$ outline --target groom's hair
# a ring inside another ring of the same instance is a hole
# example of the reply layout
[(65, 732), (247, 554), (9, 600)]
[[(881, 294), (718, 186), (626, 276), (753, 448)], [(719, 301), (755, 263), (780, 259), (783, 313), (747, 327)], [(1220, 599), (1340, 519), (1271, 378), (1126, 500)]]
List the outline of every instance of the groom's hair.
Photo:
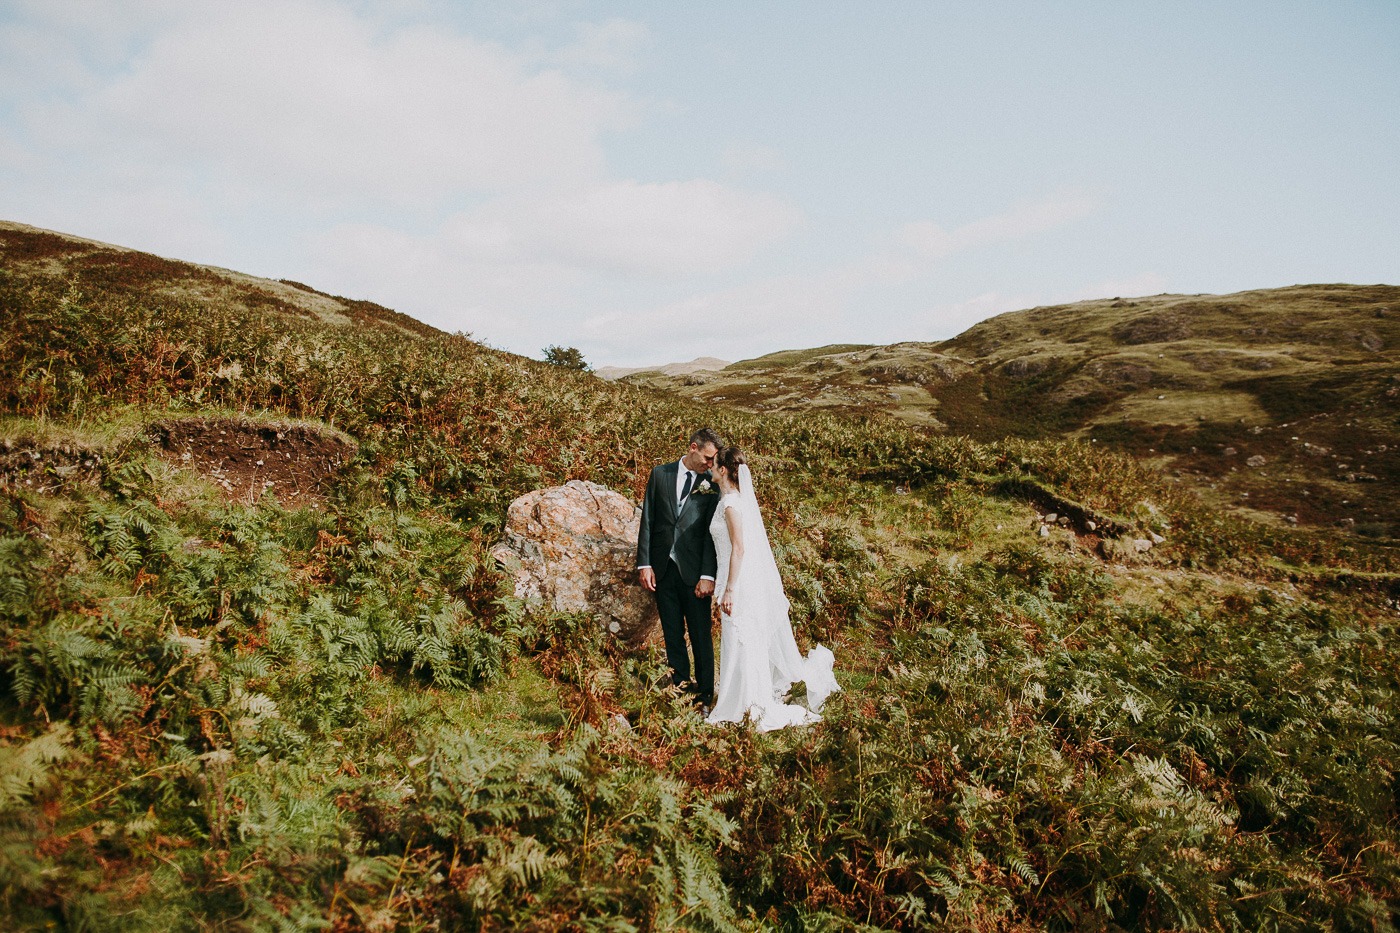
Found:
[(707, 427), (696, 430), (690, 437), (690, 443), (702, 448), (707, 444), (712, 444), (718, 449), (724, 447), (724, 441), (715, 431)]

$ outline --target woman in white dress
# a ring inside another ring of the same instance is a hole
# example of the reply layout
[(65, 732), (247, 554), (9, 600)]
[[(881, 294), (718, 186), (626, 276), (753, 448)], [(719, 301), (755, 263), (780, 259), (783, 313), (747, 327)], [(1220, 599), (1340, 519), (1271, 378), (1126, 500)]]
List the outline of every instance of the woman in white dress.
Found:
[[(718, 562), (715, 591), (721, 613), (720, 673), (716, 702), (707, 723), (740, 722), (747, 716), (758, 730), (765, 731), (819, 721), (819, 711), (828, 694), (840, 689), (833, 674), (834, 658), (830, 650), (818, 644), (805, 658), (796, 644), (789, 617), (789, 606), (757, 501), (750, 472), (740, 449), (728, 446), (719, 452), (714, 473), (722, 495), (710, 526)], [(806, 707), (783, 702), (788, 689), (799, 680), (807, 685)]]

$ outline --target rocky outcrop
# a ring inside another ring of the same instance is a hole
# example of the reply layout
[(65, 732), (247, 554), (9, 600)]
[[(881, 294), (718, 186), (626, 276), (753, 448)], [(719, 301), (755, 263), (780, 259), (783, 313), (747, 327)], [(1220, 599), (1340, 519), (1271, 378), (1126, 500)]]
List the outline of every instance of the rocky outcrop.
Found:
[[(1181, 314), (1164, 311), (1141, 314), (1118, 325), (1112, 329), (1112, 336), (1118, 343), (1132, 346), (1137, 345), (1180, 341), (1190, 337), (1191, 331)], [(1178, 308), (1185, 309), (1185, 304)]]
[(619, 638), (635, 643), (646, 640), (657, 628), (657, 614), (652, 596), (639, 585), (635, 568), (635, 551), (641, 511), (630, 499), (601, 485), (575, 480), (560, 486), (533, 491), (515, 500), (509, 507), (503, 540), (491, 553), (513, 579), (516, 596), (560, 612), (589, 612)]
[(1001, 367), (1001, 372), (1010, 378), (1017, 379), (1026, 378), (1038, 375), (1046, 370), (1051, 361), (1041, 357), (1023, 357), (1007, 360)]

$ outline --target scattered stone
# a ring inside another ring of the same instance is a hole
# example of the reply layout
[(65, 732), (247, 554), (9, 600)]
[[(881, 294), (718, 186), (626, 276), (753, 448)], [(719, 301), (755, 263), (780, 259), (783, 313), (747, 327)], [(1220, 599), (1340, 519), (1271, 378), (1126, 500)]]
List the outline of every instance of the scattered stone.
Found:
[(1191, 333), (1184, 317), (1174, 312), (1157, 312), (1138, 315), (1135, 319), (1124, 322), (1113, 329), (1113, 337), (1120, 343), (1128, 345), (1137, 345), (1178, 341), (1188, 338)]
[(1059, 516), (1055, 513), (1052, 512), (1045, 515), (1043, 520), (1047, 523), (1054, 523), (1058, 520)]
[(1153, 546), (1153, 542), (1146, 539), (1138, 538), (1140, 539), (1134, 539), (1132, 543), (1135, 550), (1139, 553), (1145, 553), (1151, 550)]
[(533, 491), (515, 500), (509, 507), (503, 540), (491, 553), (513, 579), (515, 596), (563, 612), (587, 612), (599, 618), (608, 630), (629, 643), (642, 643), (659, 628), (654, 599), (637, 583), (635, 557), (641, 510), (626, 497), (603, 486), (575, 479), (562, 486)]
[(1097, 523), (1091, 520), (1087, 520), (1085, 524), (1088, 531), (1092, 532), (1097, 530)]
[(1236, 448), (1232, 447), (1225, 447), (1222, 453), (1224, 456), (1231, 457), (1236, 456), (1238, 452)]
[(1165, 542), (1166, 538), (1161, 535), (1154, 532), (1150, 532), (1149, 537), (1153, 545), (1159, 545)]
[(6, 437), (3, 442), (4, 452), (0, 454), (0, 488), (20, 485), (48, 494), (78, 483), (96, 483), (101, 477), (99, 466), (102, 457), (95, 451), (66, 445), (45, 447), (37, 440), (22, 436), (17, 441)]
[(1268, 462), (1264, 456), (1255, 454), (1245, 461), (1248, 466), (1257, 468), (1263, 466)]
[(1050, 530), (1047, 525), (1041, 524), (1038, 533), (1040, 537), (1044, 538), (1050, 536)]
[(1047, 369), (1048, 361), (1042, 358), (1021, 358), (1009, 360), (1002, 365), (1002, 371), (1010, 378), (1017, 379), (1037, 375)]

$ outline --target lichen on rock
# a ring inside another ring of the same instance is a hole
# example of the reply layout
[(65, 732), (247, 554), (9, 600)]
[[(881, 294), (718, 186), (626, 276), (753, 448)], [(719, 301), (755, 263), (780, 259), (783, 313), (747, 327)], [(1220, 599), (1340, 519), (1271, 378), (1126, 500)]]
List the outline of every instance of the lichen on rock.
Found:
[(630, 643), (642, 643), (655, 633), (658, 621), (653, 599), (638, 583), (635, 567), (635, 552), (641, 509), (626, 497), (606, 487), (576, 479), (561, 486), (536, 490), (514, 500), (508, 510), (503, 539), (491, 553), (513, 579), (515, 596), (557, 611), (591, 613), (612, 633)]

